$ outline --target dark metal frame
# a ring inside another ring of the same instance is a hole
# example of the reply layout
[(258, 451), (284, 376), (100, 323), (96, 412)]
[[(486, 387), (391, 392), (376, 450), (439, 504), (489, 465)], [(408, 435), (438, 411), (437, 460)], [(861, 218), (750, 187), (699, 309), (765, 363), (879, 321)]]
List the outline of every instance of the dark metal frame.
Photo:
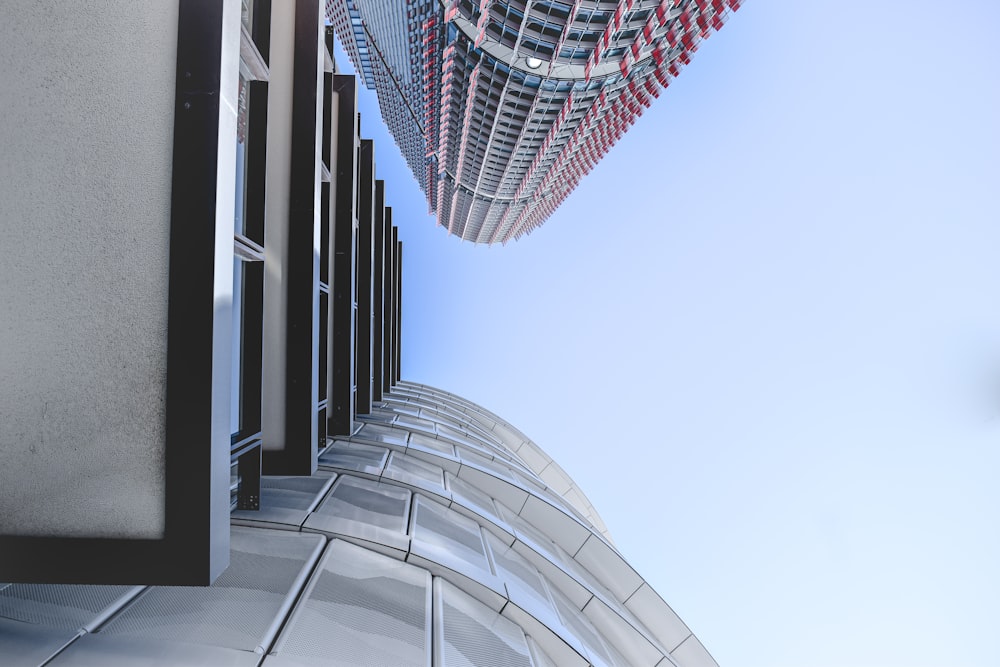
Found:
[(396, 246), (395, 263), (394, 304), (395, 308), (394, 317), (394, 323), (395, 327), (393, 344), (394, 366), (393, 364), (394, 375), (392, 383), (393, 385), (401, 379), (401, 325), (402, 305), (401, 301), (402, 291), (402, 254), (403, 244), (398, 239), (398, 229), (393, 227), (393, 239)]
[[(240, 364), (240, 401), (241, 418), (239, 431), (231, 435), (231, 462), (237, 466), (238, 484), (236, 504), (237, 509), (258, 510), (260, 500), (263, 325), (265, 184), (266, 180), (268, 82), (254, 80), (248, 82), (250, 97), (248, 113), (246, 183), (246, 207), (244, 213), (244, 234), (235, 237), (237, 255), (244, 256), (242, 303), (232, 305), (242, 309)], [(253, 19), (250, 34), (256, 49), (266, 64), (269, 56), (271, 0), (255, 0)]]
[(381, 401), (383, 397), (383, 376), (384, 308), (385, 297), (384, 292), (385, 281), (384, 270), (386, 216), (385, 201), (385, 182), (377, 179), (375, 190), (375, 204), (373, 224), (374, 235), (373, 242), (373, 268), (372, 339), (372, 401)]
[(374, 222), (375, 214), (375, 178), (374, 145), (371, 139), (362, 139), (359, 154), (358, 181), (358, 198), (357, 287), (357, 302), (358, 306), (356, 346), (355, 351), (357, 392), (355, 408), (357, 414), (370, 414), (372, 405), (373, 309)]
[(297, 0), (295, 7), (292, 121), (289, 206), (287, 234), (287, 257), (282, 285), (285, 292), (286, 314), (285, 381), (285, 415), (284, 448), (279, 450), (265, 449), (263, 456), (263, 471), (270, 475), (309, 475), (316, 471), (318, 448), (316, 413), (317, 402), (319, 325), (318, 321), (319, 259), (316, 254), (314, 236), (320, 212), (316, 210), (316, 154), (318, 75), (317, 51), (320, 32), (320, 5), (318, 0)]
[[(179, 0), (178, 36), (169, 257), (165, 442), (146, 445), (166, 448), (165, 536), (157, 540), (12, 536), (0, 536), (0, 571), (4, 580), (14, 582), (208, 585), (227, 567), (229, 555), (229, 497), (230, 443), (228, 431), (228, 401), (221, 401), (215, 388), (229, 385), (230, 377), (213, 377), (214, 360), (224, 369), (230, 365), (220, 357), (231, 354), (227, 345), (215, 340), (219, 318), (214, 289), (218, 255), (216, 251), (216, 211), (223, 4), (222, 0)], [(227, 424), (221, 431), (215, 424)]]
[(338, 101), (338, 114), (335, 174), (331, 175), (335, 182), (334, 228), (332, 236), (333, 252), (331, 276), (330, 329), (331, 341), (329, 363), (331, 380), (327, 411), (328, 431), (331, 435), (349, 435), (353, 432), (355, 409), (355, 377), (354, 348), (356, 302), (355, 298), (357, 225), (356, 212), (357, 151), (359, 130), (359, 118), (357, 113), (356, 80), (353, 75), (335, 75), (333, 85)]
[(231, 461), (236, 464), (239, 481), (236, 497), (236, 509), (243, 510), (260, 510), (260, 500), (262, 449), (259, 436), (237, 444), (233, 449), (231, 456)]
[[(261, 374), (263, 343), (263, 292), (264, 272), (263, 255), (257, 261), (242, 261), (243, 275), (243, 298), (241, 303), (233, 302), (233, 308), (242, 308), (242, 315), (240, 361), (241, 367), (239, 387), (231, 390), (241, 392), (240, 405), (242, 413), (239, 432), (231, 435), (231, 463), (237, 464), (238, 476), (237, 509), (259, 510), (261, 462), (261, 407), (262, 391)], [(241, 237), (237, 239), (237, 246), (243, 245)]]
[(392, 209), (388, 206), (385, 210), (384, 235), (384, 270), (383, 319), (383, 344), (381, 348), (382, 362), (382, 376), (381, 380), (383, 392), (389, 392), (394, 383), (394, 341), (396, 336), (395, 331), (395, 279), (396, 265), (395, 256), (396, 246), (395, 242), (396, 234), (395, 229), (392, 224)]

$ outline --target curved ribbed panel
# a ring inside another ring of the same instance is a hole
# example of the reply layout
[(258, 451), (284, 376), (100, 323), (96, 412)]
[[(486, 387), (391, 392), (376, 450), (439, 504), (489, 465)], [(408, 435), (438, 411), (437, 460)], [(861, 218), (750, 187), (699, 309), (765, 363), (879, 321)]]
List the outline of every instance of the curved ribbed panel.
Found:
[(426, 667), (431, 646), (430, 632), (431, 577), (427, 571), (338, 540), (332, 542), (280, 640), (276, 643), (270, 663), (292, 662), (309, 665), (338, 665)]
[[(321, 470), (338, 478), (301, 529), (325, 534), (338, 545), (345, 541), (365, 550), (364, 562), (404, 563), (433, 578), (433, 637), (425, 659), (436, 665), (608, 665), (712, 665), (716, 664), (672, 611), (626, 563), (602, 533), (603, 524), (581, 491), (534, 443), (499, 417), (457, 396), (418, 384), (401, 381), (366, 415), (353, 436), (332, 441), (320, 458)], [(391, 622), (383, 627), (369, 622), (365, 633), (392, 635)], [(293, 616), (285, 633), (299, 633), (297, 617)], [(282, 657), (281, 641), (273, 659)]]
[(397, 387), (394, 394), (386, 397), (388, 404), (397, 409), (400, 398), (412, 406), (423, 405), (423, 416), (425, 420), (438, 424), (448, 424), (448, 420), (464, 421), (470, 433), (468, 437), (473, 437), (493, 448), (492, 452), (500, 456), (517, 462), (530, 473), (527, 483), (541, 483), (542, 487), (560, 495), (563, 501), (569, 504), (571, 510), (595, 527), (608, 542), (612, 541), (605, 524), (584, 494), (561, 468), (533, 442), (518, 430), (494, 414), (456, 395), (416, 383), (402, 382)]
[(235, 512), (230, 567), (212, 587), (152, 587), (143, 591), (112, 588), (8, 586), (0, 590), (0, 648), (34, 665), (61, 651), (52, 664), (151, 665), (197, 664), (289, 666), (352, 665), (518, 667), (652, 666), (713, 667), (715, 663), (696, 637), (607, 540), (596, 512), (566, 474), (521, 432), (486, 410), (455, 395), (418, 384), (400, 381), (360, 422), (353, 436), (328, 441), (313, 477), (265, 477), (261, 486), (261, 512)]
[(438, 603), (435, 609), (436, 627), (440, 628), (438, 638), (439, 650), (435, 656), (435, 667), (533, 667), (525, 635), (521, 628), (448, 583), (438, 580), (435, 590)]
[(504, 242), (526, 235), (545, 220), (689, 62), (701, 42), (719, 29), (741, 0), (535, 0), (452, 0), (442, 3), (419, 0), (327, 0), (327, 11), (347, 52), (369, 87), (377, 91), (382, 114), (443, 227), (466, 240), (485, 243)]

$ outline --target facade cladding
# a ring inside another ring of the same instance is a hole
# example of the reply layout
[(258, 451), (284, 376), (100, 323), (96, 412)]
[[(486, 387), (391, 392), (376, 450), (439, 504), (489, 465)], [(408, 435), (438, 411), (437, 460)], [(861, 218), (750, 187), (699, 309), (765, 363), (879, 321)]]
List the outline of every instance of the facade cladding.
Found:
[[(22, 91), (0, 128), (0, 155), (18, 167), (0, 182), (0, 216), (10, 260), (0, 264), (0, 293), (6, 308), (0, 341), (0, 582), (0, 665), (264, 665), (272, 667), (327, 665), (709, 667), (716, 664), (697, 638), (620, 555), (587, 497), (549, 456), (506, 421), (452, 394), (401, 379), (402, 247), (384, 182), (376, 178), (373, 143), (362, 138), (355, 77), (337, 73), (320, 0), (279, 3), (223, 0), (119, 0), (68, 7), (56, 0), (0, 7), (0, 52), (27, 66), (0, 71), (3, 87)], [(94, 90), (129, 90), (93, 104)], [(52, 50), (51, 44), (73, 42), (75, 51)]]
[[(146, 664), (463, 666), (500, 667), (674, 665), (707, 667), (716, 663), (683, 623), (617, 552), (590, 503), (557, 464), (515, 428), (477, 405), (425, 385), (399, 381), (359, 419), (353, 435), (331, 439), (318, 458), (319, 470), (311, 476), (264, 476), (260, 511), (234, 510), (230, 566), (211, 587), (72, 586), (15, 584), (0, 588), (0, 648), (7, 664), (116, 665)], [(44, 661), (65, 646), (49, 664)]]
[(698, 48), (740, 5), (740, 0), (398, 0), (326, 0), (328, 13), (345, 48), (366, 86), (376, 90), (383, 117), (429, 202), (429, 207), (448, 232), (477, 243), (505, 242), (522, 236), (542, 224), (680, 71)]

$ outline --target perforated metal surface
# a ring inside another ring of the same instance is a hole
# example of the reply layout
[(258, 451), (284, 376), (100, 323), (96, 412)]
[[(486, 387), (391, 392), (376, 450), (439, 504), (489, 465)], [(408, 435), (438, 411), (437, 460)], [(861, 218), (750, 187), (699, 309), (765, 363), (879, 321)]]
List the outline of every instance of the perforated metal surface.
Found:
[(77, 630), (65, 628), (56, 628), (0, 618), (0, 664), (15, 666), (33, 666), (42, 664), (77, 635)]
[(384, 471), (382, 477), (400, 481), (416, 487), (428, 490), (439, 495), (445, 495), (443, 470), (440, 466), (397, 452), (392, 452)]
[(396, 420), (396, 416), (391, 410), (387, 410), (380, 408), (376, 405), (373, 405), (372, 411), (367, 414), (356, 415), (357, 419), (362, 422), (392, 423)]
[(329, 496), (304, 523), (303, 529), (321, 531), (328, 534), (354, 537), (400, 550), (405, 551), (409, 542), (406, 532), (409, 513), (411, 492), (403, 487), (381, 483), (366, 479), (342, 475), (335, 484)]
[(322, 543), (322, 538), (313, 535), (233, 528), (230, 566), (211, 587), (156, 587), (148, 590), (100, 630), (101, 635), (176, 641), (252, 651), (271, 642), (268, 635), (288, 598), (295, 593), (294, 587)]
[(383, 405), (397, 413), (414, 416), (418, 416), (420, 411), (419, 406), (409, 404), (399, 396), (391, 395), (384, 398)]
[(257, 667), (261, 656), (252, 652), (214, 646), (120, 636), (108, 636), (97, 634), (84, 634), (44, 667), (200, 667), (204, 666), (219, 667)]
[(286, 628), (276, 644), (274, 654), (283, 658), (292, 658), (304, 664), (400, 667), (426, 667), (430, 660), (430, 575), (425, 571), (338, 540), (334, 540)]
[(419, 432), (428, 434), (433, 437), (436, 432), (433, 423), (427, 420), (418, 417), (407, 415), (401, 415), (396, 418), (394, 422), (396, 426), (405, 428), (411, 431), (411, 442), (413, 432)]
[(439, 440), (434, 437), (416, 433), (411, 435), (409, 443), (409, 447), (415, 447), (429, 451), (438, 452), (453, 458), (456, 458), (454, 446), (450, 443), (443, 440)]
[(384, 424), (366, 423), (362, 427), (354, 436), (362, 439), (396, 445), (405, 446), (409, 433), (404, 429), (396, 429)]
[(524, 633), (519, 627), (442, 580), (437, 590), (442, 598), (439, 612), (442, 630), (440, 634), (443, 644), (440, 651), (438, 667), (532, 667)]
[(433, 501), (417, 496), (416, 504), (412, 552), (474, 577), (480, 573), (488, 576), (492, 574), (479, 525), (470, 519)]
[(363, 444), (334, 441), (318, 458), (319, 466), (324, 466), (376, 475), (380, 473), (388, 455), (388, 450), (378, 447)]
[[(262, 658), (266, 667), (337, 665), (428, 665), (432, 657), (437, 665), (584, 667), (584, 654), (596, 667), (649, 664), (650, 651), (629, 650), (642, 625), (599, 581), (620, 576), (616, 553), (609, 548), (590, 555), (596, 536), (591, 535), (577, 560), (554, 541), (547, 513), (526, 511), (529, 502), (540, 503), (523, 489), (555, 501), (536, 481), (515, 471), (516, 484), (499, 481), (492, 473), (510, 473), (510, 468), (483, 455), (485, 442), (458, 446), (464, 461), (460, 466), (452, 443), (412, 433), (408, 451), (337, 440), (324, 455), (325, 464), (361, 472), (323, 471), (312, 477), (267, 477), (262, 480), (263, 512), (234, 512), (233, 519), (259, 528), (234, 528), (232, 565), (211, 588), (151, 588), (95, 634), (77, 635), (77, 629), (101, 616), (105, 604), (128, 588), (0, 585), (0, 664), (38, 664), (72, 641), (53, 664), (91, 667), (134, 664), (139, 658), (164, 667), (176, 664), (253, 665)], [(349, 539), (332, 540), (317, 569), (313, 571), (324, 538), (293, 533), (299, 528)], [(654, 616), (660, 613), (639, 593), (629, 608)], [(283, 633), (266, 657), (253, 651), (268, 651), (279, 628)], [(695, 664), (711, 659), (702, 647)], [(285, 533), (259, 527), (283, 525)], [(384, 427), (369, 423), (371, 436)]]
[(342, 518), (356, 521), (373, 526), (399, 532), (405, 532), (409, 504), (410, 492), (402, 488), (356, 477), (343, 476), (335, 485), (329, 497), (316, 511), (316, 515)]
[[(460, 457), (463, 461), (481, 464), (489, 470), (489, 466), (493, 464), (494, 454), (494, 450), (469, 438), (460, 438), (453, 435), (447, 436), (438, 436), (442, 438), (448, 437), (455, 445)], [(507, 469), (501, 467), (497, 469), (497, 475), (503, 479), (507, 480), (512, 479)]]
[(261, 489), (289, 491), (306, 495), (314, 495), (320, 491), (329, 481), (330, 475), (323, 473), (317, 473), (310, 477), (292, 476), (262, 476), (261, 481)]
[(13, 584), (0, 591), (0, 617), (58, 628), (78, 629), (93, 621), (101, 612), (135, 589), (128, 586), (58, 585)]
[(492, 498), (467, 482), (450, 474), (446, 474), (447, 485), (452, 494), (454, 500), (481, 515), (503, 526), (508, 525), (501, 518)]
[(261, 509), (256, 511), (244, 510), (235, 510), (231, 515), (233, 522), (242, 525), (265, 524), (278, 524), (297, 529), (305, 521), (310, 509), (316, 506), (329, 489), (336, 475), (331, 472), (319, 471), (311, 477), (266, 476), (261, 478)]

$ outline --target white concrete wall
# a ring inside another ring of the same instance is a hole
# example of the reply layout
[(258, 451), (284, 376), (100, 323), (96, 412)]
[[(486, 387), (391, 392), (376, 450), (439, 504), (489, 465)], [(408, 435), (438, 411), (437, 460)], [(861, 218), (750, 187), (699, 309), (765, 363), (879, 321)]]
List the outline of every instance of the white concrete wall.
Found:
[(97, 4), (48, 0), (4, 0), (0, 10), (0, 166), (0, 535), (160, 538), (164, 527), (164, 411), (167, 311), (167, 274), (178, 0), (108, 0)]

